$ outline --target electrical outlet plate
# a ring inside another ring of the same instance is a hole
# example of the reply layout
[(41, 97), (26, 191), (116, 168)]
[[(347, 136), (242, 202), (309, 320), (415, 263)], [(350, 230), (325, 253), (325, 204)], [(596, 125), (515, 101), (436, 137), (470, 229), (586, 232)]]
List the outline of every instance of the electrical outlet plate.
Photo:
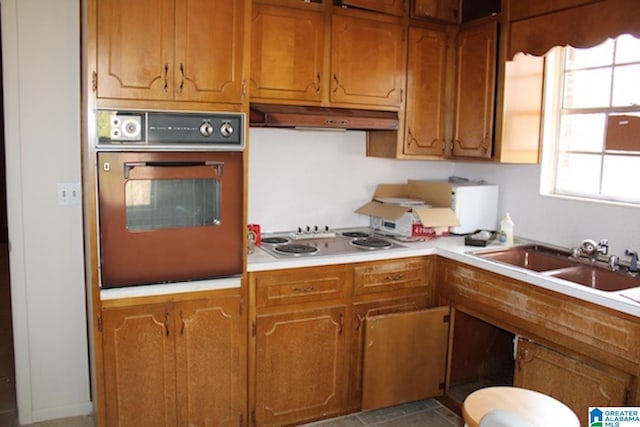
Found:
[(79, 182), (57, 182), (57, 205), (80, 205), (81, 201), (81, 190)]

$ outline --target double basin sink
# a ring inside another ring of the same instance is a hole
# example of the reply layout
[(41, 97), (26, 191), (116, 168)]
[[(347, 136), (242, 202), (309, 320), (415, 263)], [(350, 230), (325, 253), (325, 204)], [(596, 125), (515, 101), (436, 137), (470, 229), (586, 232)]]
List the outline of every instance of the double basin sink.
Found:
[(591, 265), (588, 259), (570, 257), (570, 253), (549, 247), (538, 245), (525, 245), (503, 249), (476, 251), (472, 253), (481, 258), (495, 261), (537, 272), (549, 276), (554, 277), (585, 286), (607, 292), (619, 291), (631, 288), (640, 287), (640, 276), (630, 276), (625, 268), (621, 266), (619, 271), (615, 271), (596, 265)]

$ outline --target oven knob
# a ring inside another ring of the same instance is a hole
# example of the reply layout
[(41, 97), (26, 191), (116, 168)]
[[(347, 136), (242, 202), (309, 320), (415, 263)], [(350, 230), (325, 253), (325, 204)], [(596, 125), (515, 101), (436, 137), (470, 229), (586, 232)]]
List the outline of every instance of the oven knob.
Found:
[(228, 122), (224, 122), (221, 126), (220, 128), (220, 132), (223, 137), (227, 137), (231, 136), (234, 132), (234, 129), (232, 125)]
[(209, 121), (204, 121), (206, 122), (203, 122), (199, 129), (200, 132), (202, 136), (207, 137), (211, 136), (214, 132), (214, 128), (213, 127)]

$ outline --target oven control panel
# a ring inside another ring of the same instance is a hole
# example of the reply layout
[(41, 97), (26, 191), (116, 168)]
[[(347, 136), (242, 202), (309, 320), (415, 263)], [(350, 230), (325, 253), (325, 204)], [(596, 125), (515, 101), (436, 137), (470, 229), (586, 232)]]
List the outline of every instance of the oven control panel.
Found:
[(204, 113), (147, 111), (99, 110), (97, 114), (98, 136), (97, 147), (104, 149), (124, 149), (128, 148), (137, 149), (213, 149), (236, 150), (244, 148), (244, 113), (212, 112)]

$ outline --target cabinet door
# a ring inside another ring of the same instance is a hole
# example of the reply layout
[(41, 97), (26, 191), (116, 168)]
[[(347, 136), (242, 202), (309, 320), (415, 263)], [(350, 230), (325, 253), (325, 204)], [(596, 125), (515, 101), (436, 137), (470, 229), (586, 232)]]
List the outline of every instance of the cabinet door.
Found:
[(173, 82), (174, 0), (98, 0), (97, 5), (97, 76), (98, 98), (119, 98), (157, 100), (167, 100), (173, 97)]
[(458, 23), (459, 19), (459, 11), (460, 9), (459, 0), (414, 0), (413, 7), (413, 14), (415, 17), (430, 18), (436, 19), (452, 23)]
[(311, 309), (306, 311), (258, 316), (256, 322), (256, 406), (255, 411), (256, 425), (284, 425), (297, 424), (305, 420), (339, 414), (344, 411), (346, 394), (346, 340), (344, 328), (345, 306)]
[(366, 410), (384, 407), (406, 402), (442, 395), (444, 391), (447, 345), (449, 325), (449, 306), (422, 311), (382, 315), (367, 318), (364, 349), (362, 409)]
[(519, 340), (514, 378), (514, 386), (531, 389), (552, 396), (565, 404), (575, 412), (583, 426), (589, 425), (588, 420), (588, 408), (598, 406), (609, 406), (620, 407), (626, 405), (625, 399), (626, 391), (629, 386), (630, 380), (628, 375), (612, 370), (605, 370), (593, 365), (574, 359), (562, 354), (526, 340)]
[(352, 411), (359, 411), (361, 408), (362, 392), (362, 378), (365, 328), (367, 319), (373, 316), (379, 316), (384, 314), (408, 312), (422, 310), (430, 306), (430, 298), (428, 294), (423, 293), (399, 297), (380, 299), (373, 301), (364, 301), (353, 304), (352, 315), (352, 333), (350, 353), (350, 381), (348, 403), (348, 409)]
[(446, 104), (445, 100), (446, 78), (447, 34), (443, 31), (436, 31), (422, 28), (412, 27), (409, 31), (406, 118), (404, 146), (404, 154), (411, 155), (443, 156), (445, 147), (444, 133)]
[(405, 69), (403, 60), (404, 40), (402, 24), (338, 15), (332, 15), (331, 88), (330, 98), (332, 103), (360, 104), (364, 106), (382, 106), (399, 107), (402, 101), (402, 89), (404, 81)]
[(363, 9), (384, 13), (393, 15), (404, 16), (406, 13), (406, 6), (407, 0), (340, 0), (338, 3), (345, 6), (351, 6)]
[(175, 90), (175, 99), (182, 101), (219, 102), (241, 103), (242, 99), (243, 85), (243, 55), (245, 2), (250, 0), (176, 0), (175, 62), (173, 86)]
[(456, 110), (453, 151), (453, 156), (491, 158), (492, 152), (495, 87), (497, 35), (497, 22), (492, 21), (481, 25), (463, 26), (458, 36), (457, 53), (457, 95), (455, 104)]
[(176, 426), (175, 356), (173, 331), (174, 321), (169, 305), (159, 304), (103, 310), (103, 334), (105, 401), (107, 426), (129, 427), (150, 426)]
[(310, 6), (319, 10), (306, 10), (257, 4), (253, 4), (252, 17), (251, 80), (251, 100), (270, 99), (280, 99), (321, 102), (321, 76), (323, 72), (324, 56), (324, 13), (314, 5)]
[(244, 329), (240, 316), (240, 297), (235, 296), (182, 302), (177, 304), (174, 311), (176, 319), (175, 325), (177, 380), (178, 426), (240, 425), (244, 412), (244, 386), (245, 348), (242, 344)]

